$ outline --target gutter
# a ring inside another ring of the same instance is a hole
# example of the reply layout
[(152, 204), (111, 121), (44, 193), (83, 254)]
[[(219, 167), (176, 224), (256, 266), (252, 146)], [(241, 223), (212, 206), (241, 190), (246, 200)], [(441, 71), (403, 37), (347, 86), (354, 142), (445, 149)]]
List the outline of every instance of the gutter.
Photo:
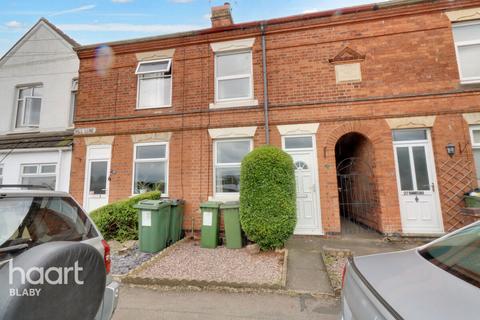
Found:
[(266, 50), (266, 34), (265, 32), (266, 22), (262, 22), (260, 26), (261, 31), (262, 55), (263, 78), (264, 94), (264, 111), (265, 133), (265, 142), (267, 145), (270, 144), (269, 121), (269, 110), (268, 87), (267, 71)]

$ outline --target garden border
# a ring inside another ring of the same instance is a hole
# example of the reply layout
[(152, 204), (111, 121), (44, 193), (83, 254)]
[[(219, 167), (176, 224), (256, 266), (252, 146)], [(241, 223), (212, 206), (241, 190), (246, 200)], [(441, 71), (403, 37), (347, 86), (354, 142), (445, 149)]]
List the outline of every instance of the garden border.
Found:
[(146, 286), (154, 286), (181, 287), (186, 288), (191, 287), (217, 289), (219, 288), (250, 289), (257, 290), (261, 289), (274, 290), (283, 290), (286, 288), (287, 274), (288, 250), (284, 249), (279, 253), (283, 253), (283, 268), (280, 280), (275, 283), (260, 283), (238, 282), (195, 280), (163, 278), (144, 277), (138, 276), (139, 273), (147, 268), (161, 259), (177, 246), (189, 240), (188, 238), (183, 238), (183, 239), (166, 248), (125, 275), (121, 276), (116, 276), (116, 280), (126, 284)]

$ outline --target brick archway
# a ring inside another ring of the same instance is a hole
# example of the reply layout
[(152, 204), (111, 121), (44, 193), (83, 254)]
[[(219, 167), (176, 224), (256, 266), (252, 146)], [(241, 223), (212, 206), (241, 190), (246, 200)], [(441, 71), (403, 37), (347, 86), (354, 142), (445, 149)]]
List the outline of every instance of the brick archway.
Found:
[(358, 121), (341, 123), (333, 127), (331, 126), (324, 136), (323, 142), (324, 150), (324, 160), (327, 166), (332, 169), (324, 171), (329, 174), (325, 179), (325, 185), (329, 186), (325, 194), (327, 198), (325, 202), (328, 211), (322, 214), (324, 220), (329, 222), (328, 232), (333, 233), (338, 233), (341, 229), (340, 220), (339, 199), (337, 187), (336, 162), (335, 151), (335, 147), (338, 141), (344, 136), (350, 133), (357, 133), (369, 140), (372, 146), (372, 169), (374, 173), (378, 194), (378, 223), (376, 229), (384, 234), (401, 233), (401, 223), (396, 180), (395, 169), (395, 165), (391, 134), (391, 130), (385, 120), (372, 120), (370, 121)]
[(326, 141), (325, 146), (330, 150), (334, 150), (336, 144), (340, 138), (349, 133), (355, 132), (360, 134), (364, 136), (371, 141), (371, 143), (375, 145), (383, 141), (382, 136), (379, 130), (375, 130), (372, 126), (369, 126), (360, 122), (351, 122), (349, 123), (341, 124), (334, 129), (328, 137)]
[(354, 131), (345, 134), (339, 138), (335, 146), (335, 154), (339, 209), (339, 213), (341, 218), (341, 233), (345, 235), (364, 235), (374, 233), (380, 229), (379, 224), (380, 216), (376, 177), (373, 170), (375, 163), (374, 150), (374, 146), (368, 137), (360, 133)]

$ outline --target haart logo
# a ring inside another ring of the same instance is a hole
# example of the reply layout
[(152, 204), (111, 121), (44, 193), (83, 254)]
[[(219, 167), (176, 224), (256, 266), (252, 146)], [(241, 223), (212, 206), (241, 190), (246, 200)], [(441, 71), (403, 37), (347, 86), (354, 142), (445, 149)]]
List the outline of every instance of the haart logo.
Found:
[[(19, 267), (14, 267), (12, 258), (8, 261), (9, 275), (9, 282), (10, 286), (14, 286), (14, 280), (18, 280), (23, 286), (27, 283), (34, 285), (42, 285), (46, 284), (53, 285), (66, 285), (74, 283), (78, 285), (83, 285), (84, 281), (80, 279), (80, 273), (83, 272), (83, 267), (80, 267), (78, 261), (75, 262), (73, 267), (51, 267), (47, 268), (39, 267), (33, 267), (26, 269)], [(22, 290), (11, 288), (10, 293), (11, 296), (38, 296), (42, 289), (26, 289)]]

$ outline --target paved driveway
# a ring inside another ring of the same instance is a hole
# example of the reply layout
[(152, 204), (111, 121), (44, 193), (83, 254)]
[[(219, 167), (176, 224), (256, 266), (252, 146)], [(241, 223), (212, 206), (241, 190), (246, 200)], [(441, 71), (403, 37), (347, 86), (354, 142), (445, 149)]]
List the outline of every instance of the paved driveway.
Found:
[(137, 320), (150, 319), (214, 319), (279, 319), (311, 319), (334, 320), (338, 319), (339, 306), (338, 300), (330, 299), (316, 299), (310, 296), (292, 297), (283, 295), (265, 294), (226, 293), (203, 291), (164, 291), (124, 286), (121, 290), (120, 302), (113, 320), (133, 319)]

